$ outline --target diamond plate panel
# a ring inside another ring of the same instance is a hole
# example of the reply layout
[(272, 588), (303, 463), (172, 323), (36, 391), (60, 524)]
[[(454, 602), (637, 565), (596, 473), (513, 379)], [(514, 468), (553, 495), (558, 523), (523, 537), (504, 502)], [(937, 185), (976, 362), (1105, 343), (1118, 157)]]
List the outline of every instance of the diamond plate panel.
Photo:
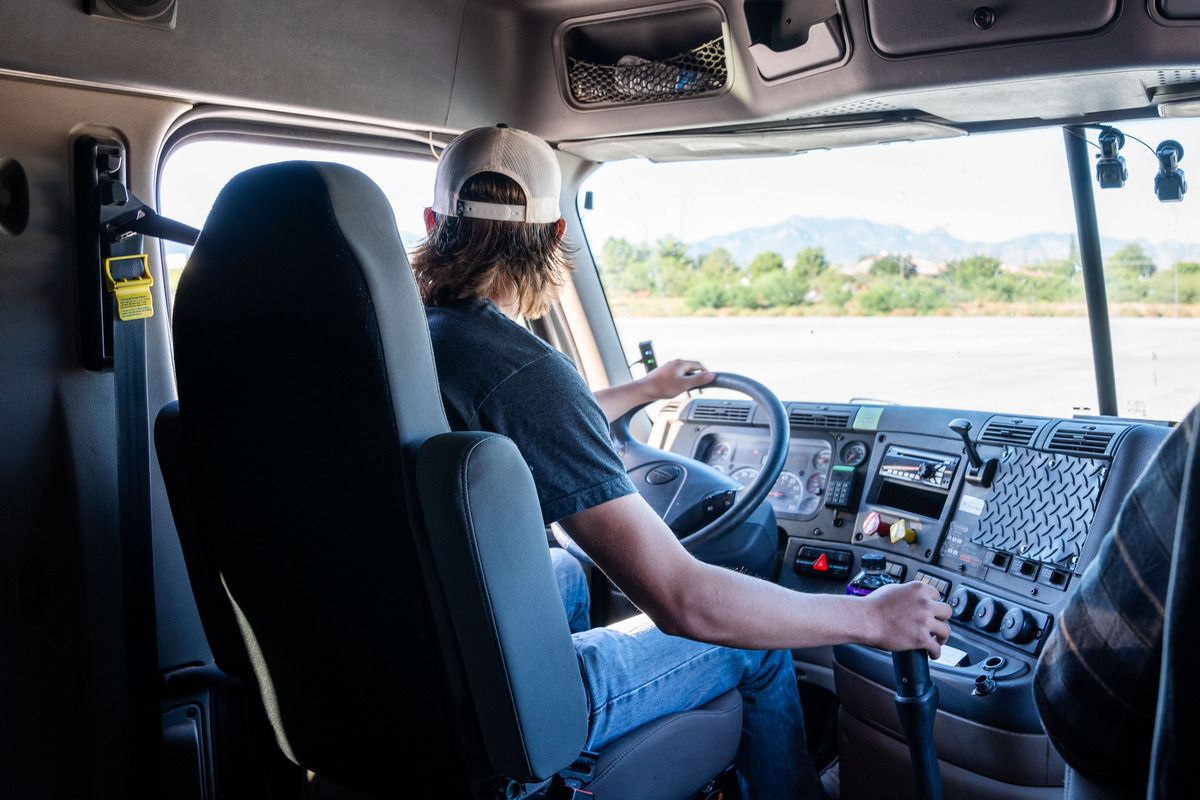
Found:
[(1026, 559), (1069, 566), (1081, 553), (1096, 507), (1108, 466), (1104, 460), (1045, 453), (1022, 449), (1010, 449), (1005, 454), (972, 542), (991, 549), (1017, 554)]

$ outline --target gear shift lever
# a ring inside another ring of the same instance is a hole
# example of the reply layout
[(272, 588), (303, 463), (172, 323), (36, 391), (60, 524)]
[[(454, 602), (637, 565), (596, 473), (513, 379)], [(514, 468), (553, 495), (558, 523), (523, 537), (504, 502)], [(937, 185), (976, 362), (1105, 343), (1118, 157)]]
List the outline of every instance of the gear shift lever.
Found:
[(994, 458), (983, 461), (969, 435), (972, 426), (970, 421), (962, 418), (957, 418), (948, 422), (948, 427), (962, 438), (971, 467), (967, 472), (966, 479), (971, 483), (986, 488), (990, 487), (998, 467), (999, 461)]
[(924, 650), (893, 652), (892, 657), (897, 690), (895, 700), (900, 721), (909, 745), (918, 798), (922, 800), (943, 800), (943, 791), (933, 735), (933, 726), (938, 700), (938, 691), (930, 676), (928, 657)]

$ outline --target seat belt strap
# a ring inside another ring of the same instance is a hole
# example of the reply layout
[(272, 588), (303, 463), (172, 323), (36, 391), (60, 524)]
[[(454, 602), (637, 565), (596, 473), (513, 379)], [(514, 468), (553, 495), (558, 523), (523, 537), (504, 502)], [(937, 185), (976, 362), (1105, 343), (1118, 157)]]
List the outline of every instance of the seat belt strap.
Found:
[(101, 203), (101, 250), (108, 302), (113, 304), (113, 359), (116, 412), (121, 579), (131, 722), (132, 761), (128, 784), (134, 795), (155, 796), (163, 787), (161, 701), (154, 580), (153, 536), (151, 518), (149, 416), (146, 345), (146, 319), (153, 315), (150, 274), (141, 234), (114, 234), (104, 228), (104, 215), (111, 206)]

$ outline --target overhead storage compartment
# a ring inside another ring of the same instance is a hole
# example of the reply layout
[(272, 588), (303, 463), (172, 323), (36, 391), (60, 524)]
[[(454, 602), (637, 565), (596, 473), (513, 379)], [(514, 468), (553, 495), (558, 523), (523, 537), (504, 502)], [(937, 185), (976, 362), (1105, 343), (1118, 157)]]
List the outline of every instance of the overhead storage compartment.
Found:
[(1114, 20), (1119, 8), (1118, 0), (996, 0), (989, 5), (987, 0), (929, 0), (917, 3), (898, 3), (893, 0), (866, 0), (870, 35), (875, 46), (885, 54), (899, 56), (1085, 34), (1100, 30)]
[(556, 38), (563, 70), (565, 98), (576, 107), (587, 108), (672, 101), (720, 93), (728, 87), (727, 28), (723, 10), (717, 4), (692, 2), (665, 5), (631, 12), (618, 12), (568, 21), (559, 28)]

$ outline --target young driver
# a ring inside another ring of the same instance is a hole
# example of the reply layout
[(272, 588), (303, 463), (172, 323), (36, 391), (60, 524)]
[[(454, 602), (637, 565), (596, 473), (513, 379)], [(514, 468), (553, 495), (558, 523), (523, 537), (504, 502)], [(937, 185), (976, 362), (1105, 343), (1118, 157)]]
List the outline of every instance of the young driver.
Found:
[(493, 431), (513, 439), (531, 469), (546, 525), (556, 521), (645, 615), (616, 625), (573, 634), (590, 700), (589, 748), (597, 749), (661, 715), (698, 706), (736, 686), (743, 695), (744, 725), (737, 763), (756, 799), (824, 797), (806, 748), (790, 649), (858, 642), (890, 650), (924, 649), (936, 658), (949, 635), (950, 609), (930, 586), (920, 582), (888, 586), (865, 598), (805, 594), (694, 559), (636, 492), (609, 440), (607, 420), (635, 403), (636, 388), (616, 388), (594, 397), (571, 362), (513, 320), (543, 315), (568, 277), (569, 255), (562, 242), (566, 222), (559, 215), (560, 171), (550, 146), (530, 133), (500, 126), (467, 131), (447, 146), (438, 164), (433, 205), (425, 213), (428, 236), (413, 256), (413, 269), (425, 302), (445, 407), (452, 428)]

